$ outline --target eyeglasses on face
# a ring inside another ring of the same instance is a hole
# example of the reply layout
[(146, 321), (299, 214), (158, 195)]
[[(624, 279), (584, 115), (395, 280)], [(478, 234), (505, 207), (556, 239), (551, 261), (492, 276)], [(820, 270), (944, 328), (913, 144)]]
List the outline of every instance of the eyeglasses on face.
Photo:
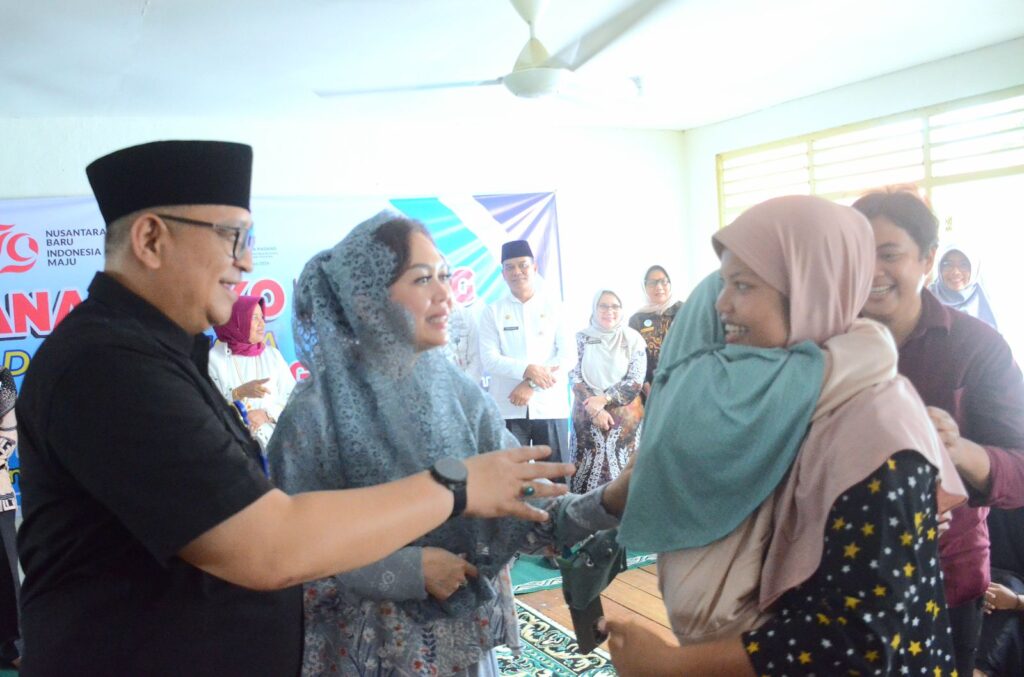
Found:
[(969, 272), (971, 268), (968, 262), (950, 259), (945, 259), (940, 262), (940, 269), (945, 270), (955, 268), (961, 271)]
[(645, 286), (650, 288), (661, 287), (666, 288), (670, 286), (670, 281), (666, 278), (660, 278), (656, 279), (649, 279), (644, 282)]
[(621, 311), (622, 306), (618, 304), (609, 304), (601, 303), (596, 307), (601, 311), (607, 312), (616, 311)]
[(247, 251), (251, 251), (254, 243), (254, 226), (251, 224), (247, 227), (216, 223), (167, 214), (154, 214), (162, 219), (175, 221), (187, 225), (211, 228), (220, 235), (227, 238), (233, 238), (231, 257), (236, 261), (243, 257)]

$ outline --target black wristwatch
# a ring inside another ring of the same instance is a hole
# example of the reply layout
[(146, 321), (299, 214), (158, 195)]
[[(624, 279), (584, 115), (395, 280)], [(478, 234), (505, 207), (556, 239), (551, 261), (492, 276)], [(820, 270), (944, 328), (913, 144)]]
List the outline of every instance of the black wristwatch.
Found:
[(467, 484), (468, 474), (467, 469), (462, 460), (451, 457), (446, 457), (438, 460), (431, 466), (430, 473), (433, 479), (453, 492), (454, 502), (450, 518), (458, 516), (465, 510), (467, 501)]

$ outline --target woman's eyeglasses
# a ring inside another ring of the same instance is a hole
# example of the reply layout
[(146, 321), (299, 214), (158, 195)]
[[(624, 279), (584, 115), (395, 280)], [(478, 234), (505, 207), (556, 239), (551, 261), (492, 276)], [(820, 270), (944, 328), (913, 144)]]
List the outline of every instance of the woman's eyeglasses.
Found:
[(215, 223), (167, 214), (154, 214), (162, 219), (175, 221), (187, 225), (212, 228), (220, 235), (228, 239), (233, 238), (231, 255), (236, 262), (252, 249), (254, 242), (254, 227), (251, 223), (248, 227), (244, 227)]
[(666, 288), (670, 286), (670, 280), (663, 278), (658, 279), (650, 280), (645, 280), (645, 286), (650, 288), (661, 287)]
[(601, 311), (607, 312), (614, 311), (621, 311), (622, 306), (618, 304), (598, 304), (597, 308)]
[(946, 259), (945, 259), (940, 262), (939, 266), (941, 270), (947, 270), (955, 268), (958, 270), (965, 272), (970, 272), (971, 268), (969, 263)]

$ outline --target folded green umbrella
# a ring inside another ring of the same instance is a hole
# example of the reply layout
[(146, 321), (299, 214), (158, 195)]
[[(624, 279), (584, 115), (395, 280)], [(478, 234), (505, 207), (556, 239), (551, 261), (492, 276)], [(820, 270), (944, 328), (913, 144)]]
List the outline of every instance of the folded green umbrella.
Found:
[(627, 569), (626, 551), (616, 540), (618, 529), (611, 529), (597, 532), (584, 541), (573, 551), (568, 551), (561, 557), (557, 558), (563, 579), (563, 595), (569, 607), (578, 644), (577, 653), (588, 654), (608, 637), (597, 629), (597, 623), (603, 616), (600, 594), (619, 573)]

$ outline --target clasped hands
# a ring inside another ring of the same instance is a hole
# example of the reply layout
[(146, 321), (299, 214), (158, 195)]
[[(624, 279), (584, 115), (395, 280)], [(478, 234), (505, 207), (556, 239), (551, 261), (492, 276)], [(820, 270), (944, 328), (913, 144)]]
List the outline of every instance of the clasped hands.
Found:
[(605, 408), (609, 401), (609, 397), (602, 395), (596, 395), (587, 398), (583, 404), (586, 412), (596, 426), (602, 431), (607, 432), (614, 425), (614, 421), (611, 415)]
[(560, 368), (556, 366), (548, 367), (543, 365), (529, 364), (523, 374), (523, 381), (516, 386), (509, 395), (508, 399), (514, 406), (526, 406), (534, 393), (534, 387), (541, 389), (546, 389), (556, 385), (556, 377), (555, 372)]

